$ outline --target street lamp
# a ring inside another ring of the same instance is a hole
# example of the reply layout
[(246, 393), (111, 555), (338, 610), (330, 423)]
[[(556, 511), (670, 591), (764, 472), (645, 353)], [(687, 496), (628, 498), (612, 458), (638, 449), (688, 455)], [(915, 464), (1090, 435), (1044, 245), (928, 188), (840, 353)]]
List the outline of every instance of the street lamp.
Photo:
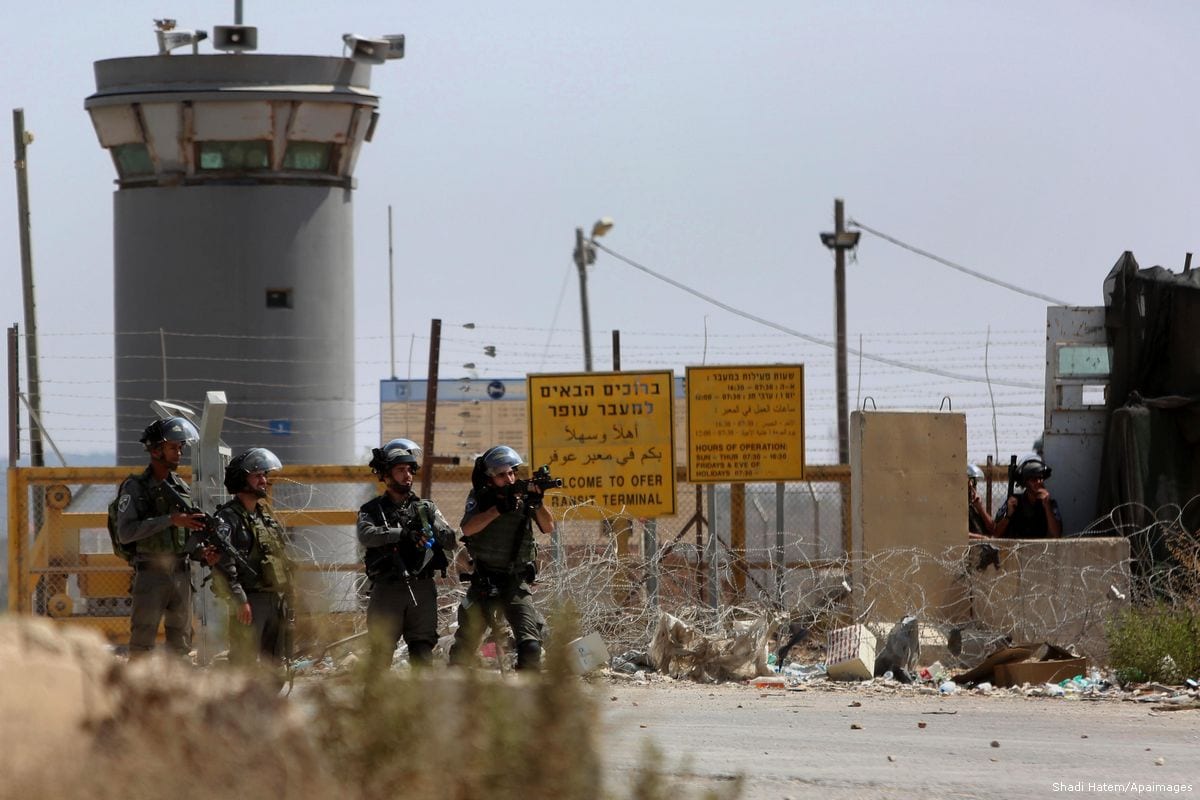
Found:
[(847, 231), (844, 226), (844, 205), (842, 199), (835, 199), (835, 232), (820, 233), (821, 243), (835, 253), (835, 290), (837, 385), (838, 439), (839, 464), (849, 464), (848, 394), (846, 323), (845, 300), (845, 252), (855, 250), (861, 235), (859, 231)]
[(594, 223), (590, 238), (585, 238), (583, 228), (576, 227), (576, 244), (573, 256), (579, 275), (585, 371), (590, 373), (593, 369), (590, 328), (590, 322), (587, 287), (586, 267), (594, 263), (596, 254), (594, 240), (606, 234), (613, 226), (613, 220), (609, 217), (603, 217)]

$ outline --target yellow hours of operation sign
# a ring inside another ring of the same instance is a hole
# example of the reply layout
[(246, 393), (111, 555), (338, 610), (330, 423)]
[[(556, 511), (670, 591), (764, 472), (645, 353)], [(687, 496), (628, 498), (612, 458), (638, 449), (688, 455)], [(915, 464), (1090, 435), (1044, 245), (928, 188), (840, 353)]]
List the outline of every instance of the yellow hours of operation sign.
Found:
[(655, 372), (633, 372), (534, 374), (527, 376), (527, 403), (530, 431), (530, 467), (549, 466), (553, 476), (563, 480), (564, 488), (550, 491), (546, 499), (553, 510), (575, 509), (571, 513), (598, 518), (622, 511), (638, 518), (674, 515), (676, 494), (674, 461), (673, 374), (669, 371)]
[(688, 481), (695, 483), (779, 482), (805, 479), (803, 365), (692, 366), (686, 369), (686, 390), (688, 445)]

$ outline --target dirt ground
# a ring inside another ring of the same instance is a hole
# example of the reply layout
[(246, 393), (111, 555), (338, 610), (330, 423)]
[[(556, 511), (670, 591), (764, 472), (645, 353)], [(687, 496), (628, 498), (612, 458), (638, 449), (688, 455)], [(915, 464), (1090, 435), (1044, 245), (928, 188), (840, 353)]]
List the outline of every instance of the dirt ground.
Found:
[(629, 774), (649, 742), (663, 751), (665, 771), (691, 789), (727, 789), (736, 775), (744, 776), (742, 798), (756, 800), (814, 797), (835, 798), (1003, 798), (1117, 794), (1148, 797), (1200, 796), (1200, 709), (1155, 711), (1151, 704), (1110, 699), (1096, 700), (976, 695), (916, 695), (912, 689), (886, 690), (870, 686), (755, 689), (738, 683), (707, 686), (655, 678), (644, 685), (605, 678), (592, 684), (605, 712), (604, 751), (610, 778)]
[[(651, 674), (645, 682), (601, 671), (584, 681), (601, 708), (601, 754), (608, 793), (620, 797), (651, 744), (663, 754), (656, 766), (684, 789), (725, 791), (743, 780), (741, 797), (753, 800), (796, 798), (1005, 798), (1119, 794), (1149, 797), (1192, 796), (1200, 792), (1200, 698), (1183, 696), (1186, 705), (1165, 704), (1166, 690), (1152, 702), (1135, 702), (1116, 690), (1097, 697), (1025, 697), (1004, 692), (987, 696), (969, 692), (947, 695), (878, 683), (836, 684), (825, 681), (760, 689), (737, 683), (706, 685)], [(44, 620), (0, 618), (0, 798), (14, 775), (53, 754), (58, 763), (72, 763), (88, 751), (88, 737), (79, 734), (83, 720), (107, 717), (122, 705), (113, 685), (140, 686), (155, 664), (142, 662), (115, 673), (105, 645), (93, 634), (56, 628)], [(189, 692), (162, 692), (189, 713), (191, 701), (247, 696), (223, 672), (198, 671), (175, 664), (177, 682)], [(293, 716), (302, 727), (307, 685), (318, 678), (309, 677), (285, 701), (269, 696), (284, 735)]]

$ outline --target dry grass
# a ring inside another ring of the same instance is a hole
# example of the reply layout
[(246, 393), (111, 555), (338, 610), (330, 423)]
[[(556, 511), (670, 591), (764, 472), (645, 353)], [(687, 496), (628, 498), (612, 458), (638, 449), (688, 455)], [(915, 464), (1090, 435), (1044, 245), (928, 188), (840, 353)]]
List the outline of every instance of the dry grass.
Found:
[[(43, 769), (27, 770), (25, 778), (0, 784), (0, 798), (53, 797), (65, 800), (140, 800), (154, 798), (210, 800), (214, 797), (373, 800), (475, 800), (567, 800), (616, 796), (606, 789), (598, 741), (599, 707), (570, 670), (565, 645), (576, 629), (569, 614), (551, 621), (556, 634), (543, 675), (504, 679), (495, 673), (435, 669), (420, 675), (389, 673), (371, 680), (364, 669), (345, 678), (305, 684), (290, 698), (278, 696), (270, 679), (220, 670), (199, 672), (181, 664), (158, 660), (114, 665), (106, 680), (117, 708), (73, 735), (89, 737), (86, 755), (75, 763), (57, 763), (49, 752)], [(652, 755), (628, 785), (627, 796), (643, 800), (683, 797), (661, 771)], [(735, 797), (741, 787), (734, 787), (724, 796)]]

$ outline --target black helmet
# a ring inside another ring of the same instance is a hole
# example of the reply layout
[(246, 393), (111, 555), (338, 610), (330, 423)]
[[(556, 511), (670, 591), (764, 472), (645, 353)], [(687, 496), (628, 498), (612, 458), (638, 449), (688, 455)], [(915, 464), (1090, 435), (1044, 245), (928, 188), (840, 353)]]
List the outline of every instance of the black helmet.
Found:
[(281, 462), (273, 452), (264, 448), (255, 447), (239, 455), (230, 461), (225, 470), (224, 485), (227, 491), (232, 494), (239, 492), (247, 487), (247, 476), (252, 473), (259, 472), (269, 472), (283, 468)]
[(188, 420), (182, 417), (175, 416), (164, 419), (156, 420), (146, 427), (139, 441), (144, 445), (146, 450), (150, 450), (162, 443), (169, 441), (180, 441), (190, 445), (198, 442), (199, 434), (195, 426)]
[(420, 469), (420, 459), (423, 453), (420, 447), (410, 440), (406, 439), (396, 439), (390, 441), (381, 448), (373, 448), (369, 468), (383, 480), (394, 467), (400, 464), (409, 464), (415, 474)]
[[(414, 472), (419, 469), (420, 465), (423, 460), (423, 448), (414, 441), (406, 438), (398, 438), (390, 441), (381, 448), (386, 452), (390, 452), (397, 448), (406, 450), (415, 458), (416, 462), (414, 468)], [(406, 462), (396, 462), (399, 463), (408, 463)]]
[(472, 475), (472, 482), (475, 488), (478, 489), (488, 484), (490, 478), (505, 471), (519, 467), (523, 462), (516, 450), (506, 445), (499, 445), (491, 448), (476, 458)]
[(521, 456), (511, 447), (504, 445), (499, 445), (488, 450), (482, 456), (484, 468), (487, 475), (491, 477), (511, 469), (515, 469), (523, 464)]
[(1046, 465), (1042, 459), (1036, 456), (1029, 456), (1021, 460), (1017, 467), (1016, 477), (1023, 484), (1026, 480), (1039, 478), (1043, 480), (1049, 479), (1052, 469)]

